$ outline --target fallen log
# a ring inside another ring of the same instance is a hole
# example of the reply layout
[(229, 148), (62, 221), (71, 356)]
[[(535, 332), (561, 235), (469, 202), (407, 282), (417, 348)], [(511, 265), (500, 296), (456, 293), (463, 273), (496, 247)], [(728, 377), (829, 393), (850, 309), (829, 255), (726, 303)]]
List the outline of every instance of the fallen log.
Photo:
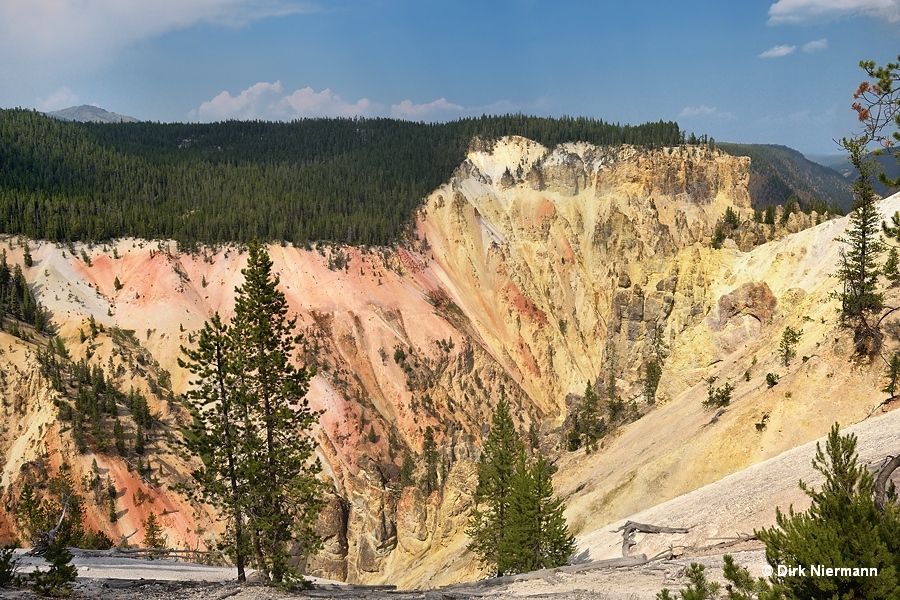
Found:
[(723, 541), (713, 544), (697, 548), (695, 550), (701, 552), (716, 549), (723, 549), (742, 543), (756, 540), (758, 539), (755, 534), (741, 534), (735, 537), (725, 538), (711, 538), (714, 539), (723, 539)]
[(118, 547), (105, 550), (91, 550), (75, 548), (69, 549), (75, 556), (88, 557), (107, 557), (140, 558), (144, 555), (159, 556), (163, 554), (167, 555), (172, 554), (177, 555), (222, 556), (222, 552), (218, 551), (203, 551), (187, 549), (143, 548), (121, 548)]
[(623, 537), (622, 551), (623, 557), (629, 557), (631, 548), (635, 545), (634, 538), (635, 532), (648, 533), (689, 533), (689, 528), (681, 528), (667, 527), (640, 523), (628, 520), (622, 527), (612, 531), (613, 533), (622, 531)]
[(647, 524), (632, 521), (628, 520), (625, 524), (613, 531), (614, 533), (620, 531), (636, 531), (644, 533), (688, 533), (690, 528), (682, 528), (659, 526)]
[(578, 573), (607, 568), (635, 567), (648, 563), (646, 555), (640, 554), (634, 556), (594, 561), (572, 565), (568, 565), (513, 575), (497, 577), (471, 582), (450, 585), (427, 592), (425, 596), (427, 600), (460, 597), (458, 593), (463, 593), (463, 596), (470, 595), (484, 589), (516, 582), (543, 578), (560, 573)]

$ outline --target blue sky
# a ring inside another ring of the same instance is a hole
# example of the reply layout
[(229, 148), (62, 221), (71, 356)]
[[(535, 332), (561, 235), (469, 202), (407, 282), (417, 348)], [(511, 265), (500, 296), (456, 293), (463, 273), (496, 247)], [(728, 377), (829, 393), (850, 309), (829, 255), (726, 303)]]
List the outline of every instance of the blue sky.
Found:
[(785, 144), (807, 153), (838, 153), (834, 139), (859, 130), (850, 106), (853, 91), (864, 76), (857, 63), (864, 58), (884, 63), (900, 55), (900, 0), (643, 0), (627, 1), (459, 0), (87, 0), (0, 0), (0, 106), (53, 110), (77, 104), (95, 104), (112, 111), (152, 121), (211, 121), (232, 118), (289, 119), (308, 116), (386, 116), (431, 121), (485, 113), (521, 112), (540, 115), (585, 115), (623, 123), (675, 119), (687, 131), (706, 133), (721, 141)]

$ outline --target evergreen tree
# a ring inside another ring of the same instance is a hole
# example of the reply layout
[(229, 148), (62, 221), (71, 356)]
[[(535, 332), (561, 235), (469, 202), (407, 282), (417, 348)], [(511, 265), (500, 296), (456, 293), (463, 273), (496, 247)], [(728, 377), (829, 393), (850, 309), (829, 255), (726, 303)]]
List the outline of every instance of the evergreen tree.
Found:
[(890, 394), (891, 397), (895, 396), (899, 385), (900, 385), (900, 356), (895, 351), (892, 355), (886, 367), (884, 376), (888, 379), (888, 382), (882, 390), (884, 392)]
[(652, 330), (652, 345), (654, 352), (654, 357), (646, 363), (645, 370), (645, 374), (642, 382), (642, 389), (645, 400), (648, 404), (654, 404), (656, 400), (656, 394), (662, 375), (663, 364), (669, 353), (669, 349), (668, 345), (665, 341), (665, 325), (659, 322)]
[(144, 546), (148, 548), (161, 549), (165, 548), (168, 543), (167, 537), (163, 535), (163, 530), (157, 519), (155, 512), (151, 511), (143, 522), (144, 530)]
[(795, 329), (789, 325), (783, 332), (779, 345), (779, 355), (781, 356), (784, 366), (789, 366), (790, 362), (796, 355), (796, 346), (802, 335), (803, 331)]
[(310, 409), (306, 394), (311, 373), (292, 364), (300, 338), (294, 334), (296, 319), (287, 317), (288, 308), (284, 293), (277, 289), (280, 279), (272, 273), (272, 262), (267, 252), (257, 241), (250, 243), (247, 267), (241, 271), (246, 281), (236, 291), (235, 315), (228, 333), (229, 369), (235, 376), (235, 388), (232, 397), (239, 398), (244, 412), (244, 470), (250, 492), (248, 496), (248, 524), (257, 566), (269, 580), (279, 583), (294, 575), (288, 564), (292, 547), (303, 557), (319, 550), (321, 542), (313, 527), (323, 502), (323, 484), (316, 478), (321, 468), (314, 456), (315, 442), (308, 434), (319, 414)]
[(4, 587), (9, 584), (14, 582), (16, 578), (15, 574), (18, 564), (18, 560), (15, 555), (15, 551), (16, 545), (12, 543), (7, 543), (0, 550), (0, 588)]
[(478, 484), (474, 496), (476, 506), (471, 513), (466, 533), (473, 539), (469, 546), (497, 576), (565, 564), (574, 549), (574, 538), (569, 535), (563, 512), (562, 500), (552, 498), (552, 470), (541, 454), (532, 465), (528, 465), (523, 444), (517, 437), (504, 392), (492, 417), (491, 429), (484, 444), (478, 466)]
[(427, 426), (424, 433), (423, 448), (422, 453), (425, 463), (425, 471), (422, 481), (422, 487), (425, 494), (429, 495), (438, 488), (438, 463), (439, 457), (431, 426)]
[(415, 464), (413, 456), (409, 452), (405, 453), (400, 472), (401, 485), (405, 488), (414, 484), (413, 476), (413, 472), (415, 468)]
[(837, 276), (843, 285), (843, 290), (838, 293), (843, 320), (856, 329), (857, 351), (861, 353), (874, 353), (880, 346), (880, 337), (877, 333), (877, 324), (871, 321), (873, 316), (882, 310), (884, 297), (878, 290), (878, 277), (882, 270), (878, 260), (885, 247), (880, 235), (882, 220), (875, 202), (874, 188), (871, 179), (874, 172), (874, 161), (868, 158), (866, 144), (869, 139), (864, 136), (860, 138), (843, 138), (842, 143), (849, 154), (851, 162), (860, 174), (852, 186), (856, 199), (849, 226), (844, 236), (837, 240), (846, 246), (842, 249)]
[(322, 543), (312, 527), (323, 503), (324, 484), (316, 478), (321, 469), (314, 455), (315, 444), (308, 432), (318, 416), (305, 397), (311, 372), (293, 365), (300, 338), (294, 335), (295, 319), (288, 318), (286, 296), (278, 290), (279, 278), (272, 274), (272, 262), (264, 248), (254, 240), (250, 245), (244, 285), (236, 289), (235, 317), (227, 327), (216, 314), (204, 327), (197, 350), (182, 349), (187, 359), (179, 363), (196, 377), (186, 399), (194, 417), (194, 426), (185, 433), (185, 446), (203, 460), (203, 467), (192, 474), (201, 497), (218, 507), (232, 527), (224, 543), (239, 565), (239, 577), (244, 577), (243, 567), (246, 556), (253, 555), (256, 566), (266, 578), (279, 584), (296, 575), (288, 564), (292, 551), (302, 558), (317, 551)]
[(485, 565), (493, 568), (497, 576), (504, 575), (499, 558), (500, 542), (508, 524), (510, 497), (516, 472), (517, 461), (524, 453), (522, 444), (518, 441), (505, 393), (501, 389), (501, 397), (493, 414), (491, 428), (487, 439), (484, 443), (478, 465), (478, 482), (473, 498), (476, 505), (470, 516), (466, 532), (472, 539), (469, 547)]
[(120, 456), (125, 456), (126, 450), (124, 435), (124, 430), (120, 420), (116, 417), (114, 424), (114, 443), (117, 451)]
[[(710, 600), (716, 597), (720, 589), (720, 585), (716, 582), (709, 580), (705, 573), (705, 565), (692, 562), (686, 570), (684, 574), (688, 581), (685, 589), (678, 593), (681, 600)], [(663, 589), (656, 596), (657, 600), (674, 600), (668, 589)], [(729, 599), (733, 598), (729, 594)]]
[(599, 397), (590, 382), (588, 381), (585, 388), (584, 397), (582, 404), (578, 421), (580, 426), (581, 440), (587, 452), (594, 452), (597, 448), (597, 442), (600, 438), (602, 434), (602, 428), (600, 416), (600, 410)]
[(50, 567), (46, 572), (36, 568), (31, 574), (34, 591), (43, 596), (67, 596), (71, 595), (74, 581), (77, 576), (77, 568), (71, 562), (73, 555), (66, 547), (66, 543), (57, 537), (50, 545), (44, 555), (45, 560), (50, 563)]
[(194, 454), (202, 458), (203, 466), (191, 473), (204, 501), (218, 508), (232, 533), (225, 548), (236, 564), (239, 582), (246, 581), (245, 567), (250, 548), (245, 523), (249, 489), (246, 475), (241, 468), (244, 457), (250, 449), (241, 445), (247, 438), (242, 429), (245, 420), (240, 417), (248, 411), (240, 403), (241, 399), (233, 396), (235, 377), (229, 366), (228, 327), (222, 323), (220, 315), (216, 312), (200, 332), (197, 350), (181, 347), (188, 360), (179, 360), (179, 366), (188, 369), (197, 379), (191, 381), (193, 387), (186, 395), (187, 403), (194, 417), (194, 427), (185, 434), (185, 445)]
[(644, 377), (641, 382), (643, 395), (645, 400), (648, 404), (654, 404), (656, 400), (656, 394), (662, 374), (662, 363), (656, 359), (652, 359), (646, 363)]
[(136, 424), (135, 445), (135, 453), (143, 456), (145, 449), (145, 440), (141, 423), (139, 420)]
[[(891, 247), (888, 253), (888, 257), (885, 262), (883, 269), (883, 274), (892, 284), (896, 284), (900, 279), (900, 256), (896, 247)], [(894, 217), (900, 217), (900, 213), (895, 213)], [(886, 226), (882, 226), (886, 229)]]
[(498, 571), (505, 573), (519, 573), (565, 565), (575, 549), (574, 537), (570, 535), (563, 511), (562, 499), (553, 499), (552, 469), (541, 454), (529, 468), (522, 453), (518, 459), (510, 497), (508, 523), (501, 536), (498, 555)]
[(896, 599), (900, 584), (900, 509), (893, 501), (881, 513), (874, 502), (874, 480), (866, 466), (859, 464), (856, 452), (856, 436), (852, 434), (841, 436), (836, 423), (827, 437), (825, 452), (818, 443), (812, 466), (827, 478), (819, 491), (800, 481), (800, 487), (811, 499), (811, 506), (806, 512), (795, 513), (791, 507), (787, 515), (777, 509), (776, 526), (755, 533), (766, 546), (766, 558), (770, 565), (798, 566), (821, 565), (828, 567), (865, 567), (878, 569), (877, 577), (848, 575), (792, 577), (774, 577), (774, 589), (789, 599), (836, 598)]
[(607, 406), (609, 417), (610, 426), (614, 428), (625, 415), (626, 404), (619, 394), (617, 389), (616, 382), (618, 375), (618, 355), (615, 347), (611, 347), (606, 358), (606, 384)]

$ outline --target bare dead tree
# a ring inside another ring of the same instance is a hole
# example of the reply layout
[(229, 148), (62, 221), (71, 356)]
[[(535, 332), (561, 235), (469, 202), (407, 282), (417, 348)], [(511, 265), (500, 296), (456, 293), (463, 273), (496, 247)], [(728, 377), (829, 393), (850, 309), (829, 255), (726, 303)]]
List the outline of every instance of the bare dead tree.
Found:
[(659, 526), (635, 522), (630, 520), (620, 527), (612, 532), (622, 531), (623, 535), (623, 543), (622, 547), (623, 557), (629, 557), (631, 548), (635, 545), (634, 536), (635, 532), (650, 533), (689, 533), (689, 528), (679, 528)]
[(887, 500), (888, 482), (893, 472), (900, 467), (900, 454), (891, 457), (887, 457), (875, 480), (875, 486), (874, 501), (879, 511), (884, 512), (885, 506)]
[(39, 533), (32, 549), (26, 554), (30, 556), (43, 556), (54, 542), (68, 511), (72, 494), (70, 493), (66, 498), (64, 503), (62, 512), (57, 524), (54, 528), (48, 531)]

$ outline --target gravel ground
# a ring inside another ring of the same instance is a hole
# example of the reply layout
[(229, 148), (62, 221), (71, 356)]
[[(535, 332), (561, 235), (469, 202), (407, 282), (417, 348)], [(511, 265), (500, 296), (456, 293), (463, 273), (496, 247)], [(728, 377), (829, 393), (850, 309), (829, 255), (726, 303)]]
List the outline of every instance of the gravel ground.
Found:
[[(317, 579), (312, 590), (284, 591), (254, 583), (238, 584), (233, 581), (234, 571), (230, 569), (161, 561), (138, 561), (131, 559), (79, 559), (79, 575), (71, 597), (77, 599), (116, 600), (264, 600), (309, 599), (414, 600), (514, 599), (543, 600), (652, 600), (661, 588), (679, 589), (684, 582), (684, 569), (693, 561), (705, 564), (711, 577), (721, 581), (722, 554), (651, 562), (637, 567), (597, 568), (579, 572), (549, 572), (537, 577), (502, 585), (475, 582), (436, 590), (416, 591), (397, 591), (375, 586), (354, 586)], [(738, 563), (750, 569), (751, 574), (758, 574), (765, 560), (762, 550), (732, 552)], [(0, 588), (0, 600), (40, 598), (29, 589)], [(20, 572), (28, 572), (38, 563), (38, 559), (29, 559)], [(165, 579), (161, 577), (178, 577), (182, 580)], [(199, 578), (204, 574), (211, 578), (206, 580)], [(101, 577), (97, 575), (111, 575), (115, 577)]]

